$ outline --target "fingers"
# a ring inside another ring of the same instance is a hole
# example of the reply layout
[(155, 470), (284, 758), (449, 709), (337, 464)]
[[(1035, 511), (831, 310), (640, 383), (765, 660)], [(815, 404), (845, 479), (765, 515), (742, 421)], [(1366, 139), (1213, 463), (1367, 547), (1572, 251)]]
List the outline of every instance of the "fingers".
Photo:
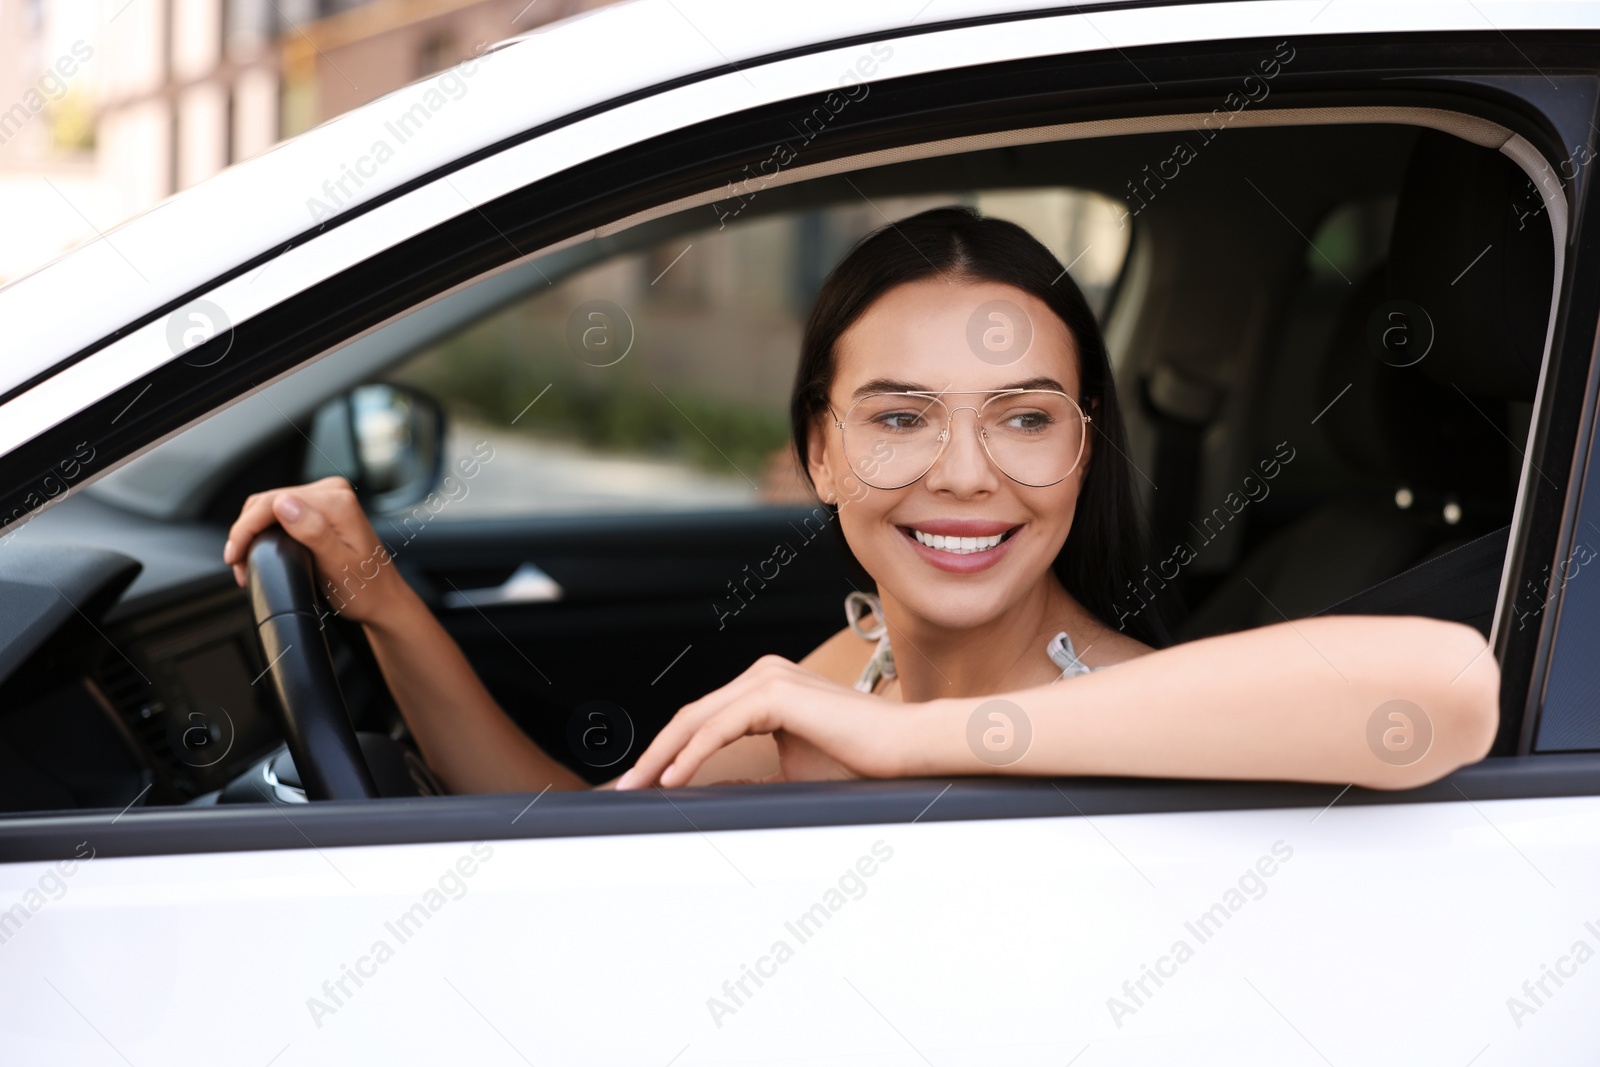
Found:
[(335, 488), (340, 484), (348, 487), (348, 482), (338, 478), (251, 494), (244, 502), (239, 516), (230, 528), (223, 554), (224, 561), (230, 564), (243, 563), (245, 552), (255, 536), (274, 523), (273, 504), (278, 496), (288, 493), (302, 497), (322, 490)]
[(657, 782), (662, 771), (669, 765), (702, 722), (715, 713), (718, 705), (709, 703), (743, 680), (742, 676), (708, 696), (684, 706), (652, 741), (633, 766), (616, 781), (615, 789), (622, 790), (647, 787)]
[(311, 550), (324, 575), (335, 574), (361, 554), (356, 546), (377, 542), (349, 482), (336, 476), (313, 483), (253, 494), (246, 501), (229, 532), (223, 553), (224, 561), (232, 566), (237, 583), (244, 584), (249, 546), (260, 533), (276, 524)]
[(769, 733), (779, 725), (768, 712), (770, 706), (757, 695), (732, 708), (724, 710), (702, 724), (660, 775), (660, 785), (668, 788), (686, 785), (708, 758), (732, 742), (750, 734)]
[(285, 531), (296, 540), (311, 550), (325, 570), (337, 571), (338, 557), (349, 548), (340, 537), (333, 522), (325, 509), (327, 502), (302, 499), (298, 494), (286, 491), (275, 496), (272, 502), (272, 514)]
[(272, 511), (272, 501), (282, 490), (250, 495), (245, 502), (238, 517), (229, 530), (223, 553), (224, 562), (232, 565), (239, 584), (244, 582), (245, 551), (257, 535), (277, 521)]
[(712, 755), (748, 734), (773, 734), (779, 747), (779, 770), (768, 781), (808, 780), (832, 777), (894, 777), (905, 773), (907, 753), (916, 743), (917, 725), (908, 710), (820, 679), (820, 686), (796, 675), (778, 677), (746, 693), (736, 704), (705, 720), (658, 775), (662, 787), (686, 786)]
[(616, 789), (642, 788), (656, 783), (662, 772), (705, 721), (717, 714), (754, 688), (787, 669), (809, 674), (792, 662), (774, 655), (763, 656), (733, 680), (709, 694), (683, 707), (643, 752), (633, 767), (616, 782)]

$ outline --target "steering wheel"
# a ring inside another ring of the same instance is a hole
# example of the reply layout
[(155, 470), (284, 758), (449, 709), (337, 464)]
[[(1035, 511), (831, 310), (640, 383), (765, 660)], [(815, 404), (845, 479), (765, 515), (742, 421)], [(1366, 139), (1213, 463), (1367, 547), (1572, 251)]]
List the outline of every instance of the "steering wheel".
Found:
[(361, 750), (342, 697), (317, 608), (314, 564), (308, 549), (277, 527), (259, 533), (247, 554), (248, 590), (258, 634), (282, 713), (288, 746), (309, 800), (365, 799), (380, 796)]

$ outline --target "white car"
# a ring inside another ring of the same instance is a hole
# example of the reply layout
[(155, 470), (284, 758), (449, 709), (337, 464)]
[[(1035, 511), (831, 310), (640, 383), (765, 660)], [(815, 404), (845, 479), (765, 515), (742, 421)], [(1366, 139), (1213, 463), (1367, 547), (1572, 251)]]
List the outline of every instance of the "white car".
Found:
[[(1579, 1065), (1600, 1057), (1600, 575), (1600, 464), (1591, 461), (1600, 388), (1600, 220), (1593, 176), (1600, 4), (1274, 0), (1217, 3), (827, 2), (761, 10), (729, 0), (636, 0), (504, 42), (218, 175), (0, 291), (0, 1061), (9, 1064), (594, 1063)], [(291, 552), (243, 592), (220, 559), (225, 529), (250, 491), (348, 472), (396, 559), (521, 726), (595, 783), (615, 776), (675, 711), (771, 651), (796, 659), (838, 628), (841, 598), (862, 580), (778, 464), (799, 322), (823, 274), (869, 228), (953, 200), (1023, 222), (1072, 270), (1103, 316), (1159, 554), (1128, 610), (1181, 592), (1180, 638), (1334, 611), (1431, 615), (1479, 625), (1501, 667), (1501, 727), (1491, 757), (1424, 788), (1395, 792), (1271, 782), (972, 778), (447, 798), (434, 792), (357, 629), (325, 615)]]

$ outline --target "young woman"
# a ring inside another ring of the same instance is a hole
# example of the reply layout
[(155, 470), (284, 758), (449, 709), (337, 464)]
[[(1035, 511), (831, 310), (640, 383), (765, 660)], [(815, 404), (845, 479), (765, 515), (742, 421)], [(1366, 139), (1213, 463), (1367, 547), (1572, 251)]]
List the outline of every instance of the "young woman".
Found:
[[(1316, 617), (1169, 647), (1153, 612), (1119, 613), (1114, 605), (1144, 563), (1120, 413), (1103, 338), (1082, 294), (1052, 254), (1021, 227), (962, 208), (938, 208), (881, 228), (862, 240), (824, 282), (806, 326), (792, 405), (794, 442), (809, 478), (878, 593), (851, 595), (847, 626), (797, 663), (766, 655), (728, 684), (681, 709), (614, 786), (621, 788), (756, 781), (1007, 773), (1281, 779), (1400, 788), (1428, 782), (1487, 754), (1497, 725), (1499, 670), (1480, 633), (1464, 625), (1414, 617)], [(391, 566), (342, 609), (362, 625), (415, 740), (440, 781), (454, 793), (587, 788), (585, 781), (535, 745), (494, 702), (445, 630)], [(274, 521), (309, 548), (325, 577), (371, 557), (379, 542), (346, 481), (337, 478), (251, 496), (231, 530), (223, 555), (243, 584), (245, 549)]]

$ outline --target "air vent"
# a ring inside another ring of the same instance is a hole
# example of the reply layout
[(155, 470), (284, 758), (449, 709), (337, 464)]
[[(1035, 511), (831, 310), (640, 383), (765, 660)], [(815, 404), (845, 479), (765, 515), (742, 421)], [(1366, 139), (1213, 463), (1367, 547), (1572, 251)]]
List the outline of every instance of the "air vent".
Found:
[(161, 765), (171, 766), (175, 759), (167, 739), (165, 706), (159, 694), (121, 654), (111, 653), (104, 657), (94, 672), (106, 697), (123, 717), (133, 735)]

